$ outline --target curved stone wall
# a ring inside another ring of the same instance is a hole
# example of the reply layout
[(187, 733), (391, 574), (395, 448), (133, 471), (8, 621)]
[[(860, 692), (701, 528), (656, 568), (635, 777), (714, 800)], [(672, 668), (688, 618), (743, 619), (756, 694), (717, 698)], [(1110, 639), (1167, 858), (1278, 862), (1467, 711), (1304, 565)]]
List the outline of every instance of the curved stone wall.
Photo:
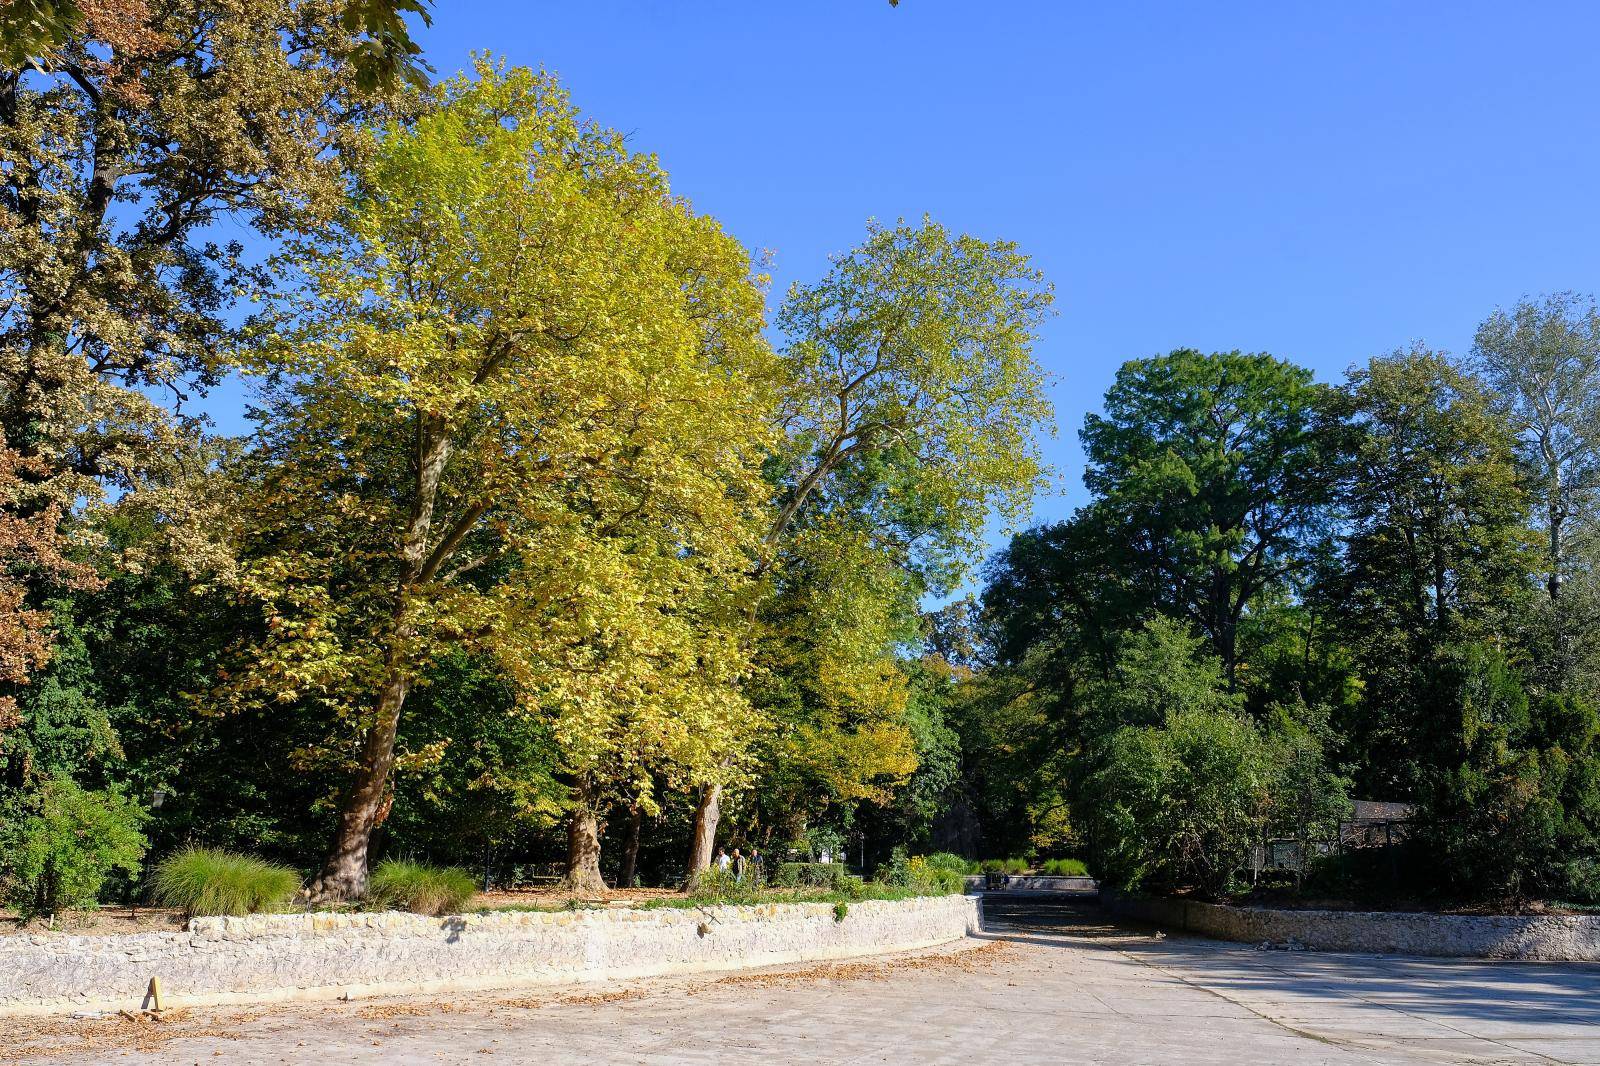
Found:
[(841, 921), (830, 903), (679, 909), (505, 912), (432, 918), (411, 914), (289, 914), (193, 919), (185, 932), (97, 936), (28, 935), (0, 937), (0, 1013), (33, 1013), (102, 1008), (137, 1009), (152, 977), (160, 977), (165, 1006), (315, 999), (574, 982), (783, 964), (915, 949), (960, 939), (978, 928), (978, 903), (969, 896), (853, 902)]
[(1428, 956), (1589, 961), (1600, 961), (1600, 915), (1475, 916), (1404, 912), (1294, 910), (1228, 906), (1180, 899), (1125, 896), (1102, 892), (1103, 903), (1116, 915), (1216, 938), (1251, 943), (1294, 944), (1315, 950)]

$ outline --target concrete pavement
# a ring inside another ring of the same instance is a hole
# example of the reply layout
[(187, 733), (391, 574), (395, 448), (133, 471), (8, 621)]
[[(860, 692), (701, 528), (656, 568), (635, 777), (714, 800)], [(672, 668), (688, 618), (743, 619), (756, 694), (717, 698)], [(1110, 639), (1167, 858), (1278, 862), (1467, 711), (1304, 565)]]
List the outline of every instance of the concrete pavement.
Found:
[(1192, 1064), (1545, 1063), (1600, 1063), (1600, 966), (1409, 959), (1274, 951), (1156, 934), (1109, 923), (1091, 906), (1058, 899), (989, 897), (985, 937), (976, 944), (869, 962), (559, 990), (203, 1013), (157, 1022), (20, 1023), (0, 1036), (0, 1060), (60, 1062), (420, 1063), (504, 1061), (549, 1064), (914, 1064), (1034, 1062), (1101, 1064)]

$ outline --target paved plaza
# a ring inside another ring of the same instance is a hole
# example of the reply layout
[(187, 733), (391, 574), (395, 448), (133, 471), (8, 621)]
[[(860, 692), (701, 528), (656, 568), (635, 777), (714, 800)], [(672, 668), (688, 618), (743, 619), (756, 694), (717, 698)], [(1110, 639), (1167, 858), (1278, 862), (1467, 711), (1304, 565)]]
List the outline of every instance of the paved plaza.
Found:
[(62, 1063), (336, 1063), (743, 1064), (1146, 1063), (1180, 1064), (1600, 1063), (1600, 965), (1504, 963), (1265, 951), (1111, 924), (1094, 907), (1070, 901), (992, 897), (986, 900), (986, 934), (975, 944), (883, 960), (569, 989), (188, 1013), (156, 1023), (122, 1020), (27, 1022), (0, 1036), (0, 1059)]

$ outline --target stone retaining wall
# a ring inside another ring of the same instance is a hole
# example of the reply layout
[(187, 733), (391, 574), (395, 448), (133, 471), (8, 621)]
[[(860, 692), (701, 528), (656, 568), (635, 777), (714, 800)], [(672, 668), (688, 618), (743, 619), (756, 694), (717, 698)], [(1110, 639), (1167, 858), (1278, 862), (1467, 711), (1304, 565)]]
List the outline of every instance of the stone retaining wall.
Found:
[[(1098, 892), (1098, 882), (1094, 878), (1083, 876), (1040, 875), (1004, 875), (1003, 891), (1026, 891), (1059, 892), (1078, 894)], [(983, 890), (987, 889), (987, 875), (965, 875), (964, 882), (969, 891)]]
[(292, 914), (192, 919), (186, 931), (102, 936), (29, 935), (0, 937), (0, 1013), (41, 1013), (88, 1009), (137, 1009), (152, 976), (161, 978), (164, 1006), (330, 998), (573, 982), (795, 963), (915, 949), (957, 940), (978, 928), (978, 903), (969, 896), (851, 903), (842, 921), (831, 904), (813, 903), (683, 909), (505, 912), (432, 918), (410, 914)]
[(1600, 915), (1486, 916), (1393, 912), (1293, 910), (1230, 906), (1161, 897), (1135, 897), (1102, 892), (1102, 902), (1115, 915), (1221, 939), (1253, 943), (1292, 944), (1315, 950), (1431, 956), (1600, 961)]

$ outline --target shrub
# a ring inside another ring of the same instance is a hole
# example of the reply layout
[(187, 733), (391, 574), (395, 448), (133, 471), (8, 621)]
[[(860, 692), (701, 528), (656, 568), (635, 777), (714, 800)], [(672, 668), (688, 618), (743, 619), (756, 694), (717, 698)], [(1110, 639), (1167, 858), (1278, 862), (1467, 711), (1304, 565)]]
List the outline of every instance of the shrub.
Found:
[(834, 921), (839, 922), (844, 921), (848, 915), (849, 907), (848, 903), (843, 901), (839, 901), (834, 904), (833, 909)]
[(1005, 868), (1004, 872), (1008, 874), (1025, 874), (1028, 870), (1028, 864), (1024, 859), (1018, 858), (1012, 858), (1005, 861)]
[(779, 864), (771, 881), (775, 886), (789, 888), (808, 887), (833, 890), (841, 879), (849, 876), (844, 866), (839, 863), (792, 862)]
[(286, 905), (300, 887), (300, 877), (293, 869), (272, 864), (252, 856), (205, 848), (188, 848), (167, 856), (157, 866), (153, 877), (152, 898), (158, 904), (181, 909), (190, 916), (243, 915), (279, 909)]
[(935, 852), (924, 857), (925, 862), (931, 867), (938, 869), (950, 870), (960, 875), (976, 874), (980, 872), (979, 863), (949, 852)]
[(117, 870), (130, 879), (137, 878), (147, 843), (141, 829), (148, 816), (139, 805), (116, 790), (86, 791), (65, 777), (49, 780), (29, 805), (12, 811), (0, 843), (0, 860), (5, 865), (4, 896), (24, 920), (42, 916), (52, 919), (63, 910), (94, 907), (108, 878)]
[(1225, 892), (1264, 827), (1267, 805), (1277, 773), (1273, 750), (1250, 720), (1228, 711), (1195, 710), (1178, 712), (1159, 727), (1124, 727), (1110, 739), (1090, 786), (1095, 794), (1118, 798), (1095, 809), (1096, 868), (1112, 887), (1124, 890), (1194, 886), (1214, 895)]
[(926, 857), (912, 857), (908, 862), (909, 887), (920, 893), (945, 895), (961, 893), (965, 889), (964, 874), (948, 868), (931, 865)]
[(949, 894), (962, 892), (964, 888), (963, 873), (945, 866), (934, 866), (927, 857), (917, 856), (906, 858), (903, 849), (896, 848), (890, 862), (883, 867), (879, 877), (881, 883), (892, 887), (905, 888), (919, 894)]
[(990, 873), (1022, 874), (1027, 872), (1028, 866), (1027, 862), (1020, 858), (984, 860), (981, 864), (981, 872)]
[(857, 876), (843, 873), (835, 882), (831, 890), (832, 893), (850, 900), (860, 900), (867, 897), (867, 887), (865, 881)]
[(434, 916), (460, 912), (477, 892), (476, 881), (464, 870), (455, 867), (441, 868), (404, 860), (386, 860), (377, 866), (369, 878), (367, 904), (369, 908), (401, 910)]
[(689, 892), (690, 899), (697, 903), (738, 905), (759, 902), (760, 891), (753, 878), (747, 878), (743, 881), (738, 880), (731, 870), (713, 866), (697, 874), (692, 881)]
[(1081, 860), (1073, 859), (1052, 859), (1044, 863), (1042, 870), (1044, 874), (1052, 876), (1067, 876), (1076, 877), (1087, 876), (1087, 868)]

